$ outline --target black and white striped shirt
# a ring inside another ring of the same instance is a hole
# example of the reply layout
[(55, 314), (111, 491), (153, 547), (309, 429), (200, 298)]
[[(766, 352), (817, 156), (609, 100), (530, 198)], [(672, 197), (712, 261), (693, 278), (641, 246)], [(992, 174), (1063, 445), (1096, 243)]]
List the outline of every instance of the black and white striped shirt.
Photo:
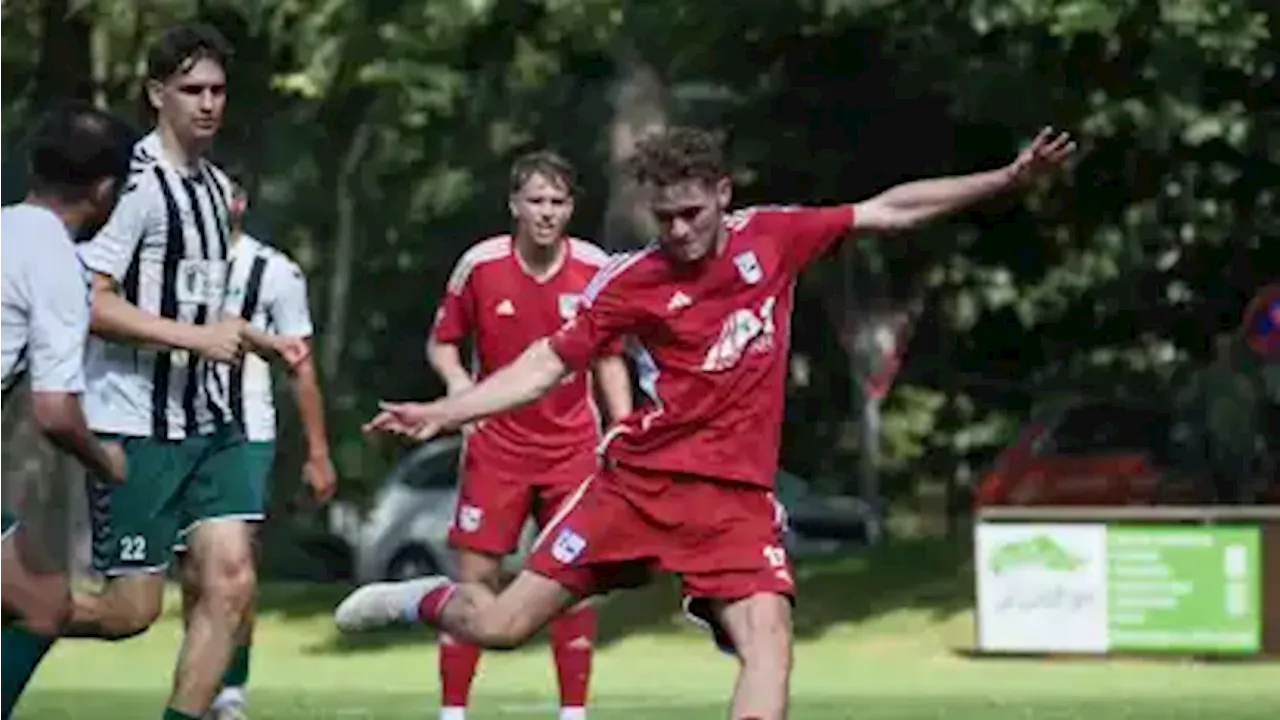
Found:
[[(225, 291), (229, 254), (228, 206), (232, 187), (225, 173), (203, 158), (190, 168), (177, 167), (165, 157), (158, 134), (152, 132), (135, 146), (130, 178), (110, 219), (94, 238), (79, 249), (86, 268), (113, 277), (123, 297), (145, 311), (185, 323), (204, 324), (218, 321)], [(92, 339), (86, 363), (88, 389), (85, 398), (85, 413), (93, 430), (133, 436), (174, 439), (210, 433), (220, 423), (231, 421), (225, 376), (204, 359), (184, 350), (166, 350)]]
[[(225, 313), (242, 317), (254, 327), (267, 333), (309, 339), (313, 333), (305, 278), (300, 268), (284, 253), (245, 233), (233, 244), (231, 265), (224, 308)], [(270, 366), (263, 358), (249, 352), (241, 365), (232, 368), (225, 368), (233, 412), (250, 442), (270, 442), (276, 439), (276, 416)]]

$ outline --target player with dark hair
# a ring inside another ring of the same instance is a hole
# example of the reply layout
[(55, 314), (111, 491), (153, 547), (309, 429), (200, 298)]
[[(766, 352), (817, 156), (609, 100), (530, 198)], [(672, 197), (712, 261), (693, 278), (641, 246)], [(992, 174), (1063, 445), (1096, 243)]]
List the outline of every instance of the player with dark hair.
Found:
[[(243, 318), (260, 331), (310, 342), (313, 332), (306, 278), (291, 257), (244, 231), (244, 219), (250, 200), (241, 182), (233, 182), (229, 216), (231, 255), (223, 312)], [(219, 367), (227, 383), (231, 412), (249, 440), (247, 473), (236, 481), (247, 485), (252, 496), (266, 498), (276, 455), (277, 414), (270, 366), (263, 358), (248, 354), (240, 365)], [(316, 501), (327, 501), (335, 492), (337, 479), (330, 455), (325, 423), (323, 395), (312, 357), (305, 357), (287, 373), (308, 450), (302, 476)], [(247, 691), (255, 614), (252, 598), (237, 630), (232, 658), (206, 720), (241, 720), (247, 717)], [(183, 585), (183, 614), (187, 621), (199, 601), (199, 577), (197, 564), (186, 561), (186, 537), (180, 537), (176, 548)]]
[[(85, 420), (80, 400), (85, 388), (83, 362), (90, 317), (88, 284), (75, 253), (74, 239), (91, 232), (108, 217), (127, 178), (134, 134), (125, 122), (86, 103), (69, 102), (51, 111), (39, 122), (29, 149), (29, 192), (23, 202), (0, 210), (0, 235), (3, 239), (0, 292), (3, 302), (3, 385), (5, 397), (26, 376), (30, 381), (32, 415), (39, 429), (58, 447), (74, 456), (91, 472), (118, 483), (125, 476), (124, 456), (95, 438)], [(58, 563), (48, 562), (8, 508), (3, 509), (3, 718), (8, 718), (32, 673), (64, 627), (71, 606), (66, 575)]]
[[(481, 241), (463, 253), (449, 281), (428, 341), (427, 358), (453, 396), (467, 391), (475, 382), (515, 359), (529, 343), (553, 331), (577, 312), (582, 291), (609, 257), (595, 245), (564, 234), (574, 208), (575, 174), (571, 165), (556, 153), (541, 151), (519, 157), (511, 167), (508, 203), (515, 232)], [(620, 347), (614, 347), (588, 372), (577, 373), (538, 402), (491, 419), (466, 431), (458, 507), (449, 532), (449, 543), (456, 549), (459, 580), (498, 589), (501, 578), (501, 558), (513, 552), (529, 516), (545, 526), (561, 503), (596, 465), (595, 449), (603, 431), (590, 380), (595, 379), (612, 421), (631, 413), (631, 387)], [(550, 626), (551, 643), (560, 686), (561, 720), (584, 719), (596, 621), (593, 607), (582, 602), (557, 617)], [(441, 720), (463, 720), (480, 653), (480, 647), (444, 633), (440, 640)], [(470, 338), (475, 361), (470, 371), (463, 363), (460, 344)]]
[(612, 261), (588, 286), (585, 307), (550, 337), (535, 342), (515, 361), (469, 391), (430, 403), (385, 403), (366, 429), (421, 438), (531, 402), (587, 363), (602, 347), (623, 335), (631, 338), (647, 401), (611, 430), (602, 446), (603, 466), (580, 486), (543, 531), (522, 573), (498, 595), (482, 584), (459, 584), (443, 577), (362, 586), (340, 604), (334, 615), (340, 629), (357, 630), (397, 622), (426, 622), (486, 647), (514, 647), (579, 598), (645, 582), (655, 568), (680, 575), (689, 612), (711, 627), (718, 645), (737, 654), (741, 664), (730, 717), (777, 720), (786, 716), (791, 662), (791, 602), (795, 587), (772, 491), (778, 455), (794, 286), (799, 272), (847, 233), (904, 231), (1022, 185), (1063, 165), (1075, 149), (1069, 137), (1046, 129), (1008, 165), (990, 172), (904, 183), (860, 203), (824, 207), (757, 207), (728, 213), (733, 188), (717, 137), (697, 129), (676, 128), (647, 138), (639, 144), (632, 168), (658, 224), (660, 236), (650, 247)]
[(90, 482), (94, 567), (107, 577), (101, 593), (73, 594), (73, 612), (66, 635), (123, 640), (146, 630), (160, 614), (166, 571), (176, 536), (182, 531), (199, 581), (199, 597), (190, 614), (165, 717), (175, 720), (200, 717), (208, 710), (232, 655), (235, 632), (256, 590), (250, 524), (263, 518), (263, 499), (245, 479), (253, 472), (248, 442), (233, 413), (219, 364), (239, 362), (246, 350), (296, 363), (309, 352), (304, 342), (263, 334), (239, 316), (222, 313), (230, 255), (229, 226), (230, 180), (205, 156), (223, 121), (230, 47), (217, 30), (201, 24), (167, 29), (148, 53), (145, 93), (156, 118), (155, 129), (134, 146), (131, 179), (111, 217), (93, 239), (80, 248), (80, 258), (92, 275), (92, 327), (85, 408), (91, 427), (104, 438), (120, 444), (128, 459), (126, 483)]

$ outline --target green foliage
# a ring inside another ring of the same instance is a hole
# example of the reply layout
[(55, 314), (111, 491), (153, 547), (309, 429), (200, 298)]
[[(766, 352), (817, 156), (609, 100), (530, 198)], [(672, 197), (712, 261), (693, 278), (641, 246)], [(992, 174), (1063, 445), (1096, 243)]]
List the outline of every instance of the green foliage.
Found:
[[(339, 336), (340, 376), (328, 378), (338, 463), (345, 478), (372, 479), (395, 455), (366, 444), (356, 429), (380, 397), (415, 397), (439, 392), (420, 355), (424, 333), (448, 270), (465, 245), (505, 228), (505, 171), (512, 154), (536, 144), (555, 146), (581, 165), (586, 189), (573, 230), (592, 237), (602, 225), (608, 161), (607, 130), (619, 64), (641, 57), (666, 81), (675, 118), (729, 127), (741, 202), (820, 202), (857, 199), (910, 176), (971, 170), (1007, 161), (1040, 125), (1051, 122), (1077, 131), (1083, 150), (1074, 172), (1055, 186), (993, 204), (922, 234), (861, 242), (856, 267), (860, 297), (923, 298), (925, 306), (898, 389), (886, 404), (886, 467), (905, 484), (1007, 440), (1035, 397), (1043, 393), (1161, 393), (1179, 368), (1208, 358), (1208, 335), (1233, 327), (1251, 290), (1275, 271), (1263, 263), (1262, 242), (1279, 234), (1280, 145), (1273, 130), (1280, 6), (1266, 0), (745, 0), (733, 6), (672, 0), (433, 0), (419, 3), (294, 0), (124, 3), (112, 0), (73, 8), (92, 23), (95, 85), (109, 104), (133, 114), (145, 44), (163, 25), (202, 13), (237, 44), (229, 123), (218, 153), (246, 166), (256, 197), (249, 225), (296, 255), (311, 276), (321, 353)], [(850, 394), (847, 361), (825, 317), (850, 269), (827, 259), (802, 280), (795, 344), (813, 365), (809, 388), (792, 388), (784, 462), (800, 472), (848, 477)], [(46, 35), (37, 3), (7, 3), (4, 10), (4, 121), (7, 150), (51, 80), (39, 72)], [(343, 333), (327, 325), (340, 288), (337, 249), (345, 237), (355, 249)]]

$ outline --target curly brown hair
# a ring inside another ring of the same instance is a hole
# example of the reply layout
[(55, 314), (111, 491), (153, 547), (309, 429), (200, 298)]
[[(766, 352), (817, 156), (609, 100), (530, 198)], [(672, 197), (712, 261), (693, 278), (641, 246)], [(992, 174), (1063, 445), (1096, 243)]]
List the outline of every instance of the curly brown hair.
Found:
[(671, 185), (690, 180), (698, 180), (710, 183), (717, 182), (728, 175), (723, 154), (723, 137), (721, 133), (690, 127), (671, 127), (645, 137), (638, 141), (634, 156), (629, 160), (627, 168), (631, 176), (640, 184)]

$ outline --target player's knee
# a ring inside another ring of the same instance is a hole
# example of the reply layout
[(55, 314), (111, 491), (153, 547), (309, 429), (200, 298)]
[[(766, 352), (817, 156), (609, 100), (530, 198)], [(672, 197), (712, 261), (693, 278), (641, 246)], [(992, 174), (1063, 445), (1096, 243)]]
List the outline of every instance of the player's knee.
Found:
[(482, 622), (477, 629), (478, 640), (483, 647), (494, 650), (513, 650), (522, 646), (533, 634), (535, 628), (527, 629), (517, 621), (505, 618), (495, 618), (487, 622)]
[(783, 680), (791, 665), (791, 611), (789, 601), (783, 596), (771, 594), (760, 594), (752, 596), (725, 609), (723, 619), (732, 638), (740, 661), (745, 665), (775, 671)]
[(128, 639), (144, 633), (148, 629), (158, 620), (162, 609), (162, 580), (158, 580), (154, 592), (149, 582), (144, 586), (124, 585), (117, 581), (109, 585), (104, 595), (106, 609), (101, 620), (101, 631), (104, 639), (116, 641)]
[(256, 584), (256, 574), (250, 555), (232, 557), (216, 558), (202, 573), (199, 593), (202, 600), (206, 599), (218, 606), (219, 610), (239, 617), (244, 614), (253, 596)]
[(528, 641), (540, 627), (524, 613), (503, 607), (496, 603), (481, 613), (474, 624), (478, 642), (485, 648), (496, 650), (512, 650), (520, 647)]
[(44, 610), (39, 610), (24, 614), (22, 624), (28, 632), (39, 636), (51, 638), (60, 636), (65, 628), (69, 615), (64, 613), (60, 615)]
[(502, 584), (502, 572), (501, 559), (497, 557), (472, 551), (463, 550), (458, 553), (457, 559), (458, 565), (457, 572), (459, 582), (481, 584), (496, 592)]
[(62, 634), (64, 629), (71, 618), (72, 607), (64, 583), (60, 590), (56, 589), (41, 598), (41, 602), (23, 610), (22, 617), (22, 623), (28, 631), (34, 634), (46, 637), (56, 637)]

